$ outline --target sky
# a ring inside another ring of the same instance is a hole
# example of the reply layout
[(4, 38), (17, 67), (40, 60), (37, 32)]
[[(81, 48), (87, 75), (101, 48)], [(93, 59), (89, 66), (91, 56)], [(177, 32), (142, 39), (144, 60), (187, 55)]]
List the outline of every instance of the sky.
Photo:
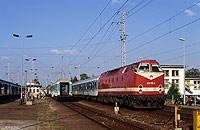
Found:
[[(121, 24), (111, 22), (121, 22), (122, 14), (116, 12), (128, 12), (125, 16), (125, 29), (126, 39), (125, 43), (126, 57), (126, 65), (131, 64), (143, 60), (156, 60), (162, 65), (183, 65), (183, 46), (184, 41), (180, 41), (179, 38), (185, 38), (185, 43), (186, 63), (187, 69), (194, 68), (200, 69), (200, 64), (199, 60), (200, 52), (200, 1), (196, 0), (83, 0), (17, 0), (0, 0), (0, 67), (0, 79), (7, 80), (9, 75), (12, 82), (17, 83), (21, 83), (20, 76), (22, 62), (23, 64), (23, 71), (27, 70), (28, 74), (28, 81), (31, 82), (31, 77), (37, 77), (40, 83), (44, 86), (61, 78), (61, 72), (64, 73), (63, 78), (68, 78), (77, 76), (80, 68), (80, 73), (85, 73), (89, 76), (97, 76), (104, 72), (121, 66), (121, 42), (120, 38), (121, 32)], [(13, 37), (13, 34), (17, 34), (21, 37)], [(27, 38), (26, 35), (32, 35), (32, 38)], [(37, 73), (37, 75), (30, 74), (32, 71)], [(22, 50), (23, 52), (23, 62), (22, 59)], [(34, 61), (31, 59), (37, 59)]]

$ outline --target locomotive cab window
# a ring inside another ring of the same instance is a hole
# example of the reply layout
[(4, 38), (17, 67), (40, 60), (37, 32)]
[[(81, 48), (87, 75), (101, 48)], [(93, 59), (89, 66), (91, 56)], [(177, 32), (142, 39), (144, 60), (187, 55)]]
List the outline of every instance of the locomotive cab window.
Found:
[(162, 72), (162, 69), (160, 67), (157, 63), (153, 63), (151, 64), (152, 72)]
[(139, 68), (138, 72), (149, 72), (149, 64), (147, 63), (141, 63)]

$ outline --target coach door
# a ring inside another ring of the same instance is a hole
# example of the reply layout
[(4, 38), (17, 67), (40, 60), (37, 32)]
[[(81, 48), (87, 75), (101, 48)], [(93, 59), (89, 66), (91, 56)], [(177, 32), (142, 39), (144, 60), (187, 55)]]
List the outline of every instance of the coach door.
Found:
[(69, 95), (69, 83), (60, 83), (60, 90), (61, 96), (65, 96)]

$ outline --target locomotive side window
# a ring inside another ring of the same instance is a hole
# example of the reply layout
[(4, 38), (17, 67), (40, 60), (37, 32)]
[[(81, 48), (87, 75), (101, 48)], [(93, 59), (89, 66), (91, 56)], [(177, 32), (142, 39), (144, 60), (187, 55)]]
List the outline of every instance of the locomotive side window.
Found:
[(136, 67), (136, 65), (135, 65), (131, 67), (131, 69), (133, 72)]
[(151, 64), (152, 72), (161, 72), (162, 71), (160, 67), (157, 63), (153, 63)]
[(147, 63), (141, 63), (139, 68), (138, 72), (149, 72), (149, 64)]

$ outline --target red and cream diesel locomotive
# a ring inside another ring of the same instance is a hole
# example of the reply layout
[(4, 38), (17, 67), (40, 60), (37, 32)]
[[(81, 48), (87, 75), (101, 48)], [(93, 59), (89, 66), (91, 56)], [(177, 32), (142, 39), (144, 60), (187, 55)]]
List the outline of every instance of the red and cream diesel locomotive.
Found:
[(139, 62), (129, 65), (112, 70), (102, 73), (98, 80), (98, 97), (101, 97), (103, 101), (110, 102), (117, 102), (121, 104), (125, 104), (127, 106), (137, 108), (161, 108), (163, 107), (165, 102), (166, 96), (164, 93), (164, 74), (162, 71), (158, 62), (154, 60), (144, 60)]

